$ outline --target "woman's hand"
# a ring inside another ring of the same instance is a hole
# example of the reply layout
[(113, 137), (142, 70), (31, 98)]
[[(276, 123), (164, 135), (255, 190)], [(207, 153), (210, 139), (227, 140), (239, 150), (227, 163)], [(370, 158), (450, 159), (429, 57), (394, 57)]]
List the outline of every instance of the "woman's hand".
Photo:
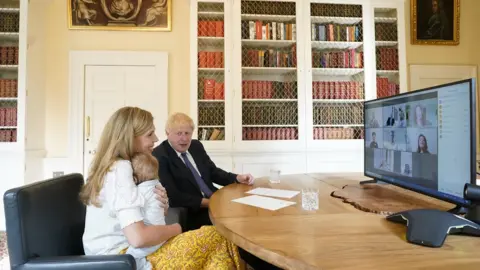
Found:
[(165, 209), (165, 214), (166, 216), (169, 206), (169, 202), (166, 190), (165, 189), (162, 185), (156, 185), (155, 188), (154, 192), (157, 194), (156, 199), (160, 202), (161, 206)]

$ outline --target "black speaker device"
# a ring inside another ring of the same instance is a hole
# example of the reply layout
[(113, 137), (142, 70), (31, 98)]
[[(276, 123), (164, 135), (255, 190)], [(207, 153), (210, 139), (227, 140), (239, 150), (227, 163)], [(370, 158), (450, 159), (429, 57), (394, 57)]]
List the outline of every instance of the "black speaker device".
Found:
[(386, 219), (392, 222), (404, 224), (407, 226), (407, 230), (406, 237), (408, 242), (424, 246), (433, 247), (441, 247), (443, 244), (448, 234), (464, 234), (476, 236), (480, 236), (480, 225), (461, 217), (448, 212), (435, 209), (416, 209), (396, 213), (388, 216)]
[(468, 208), (466, 213), (465, 218), (454, 214), (450, 212), (433, 209), (418, 209), (405, 211), (392, 214), (385, 218), (389, 221), (407, 225), (407, 230), (406, 237), (408, 242), (424, 246), (433, 247), (441, 247), (449, 234), (464, 234), (474, 236), (480, 236), (480, 186), (467, 183), (464, 187), (464, 198), (472, 202)]

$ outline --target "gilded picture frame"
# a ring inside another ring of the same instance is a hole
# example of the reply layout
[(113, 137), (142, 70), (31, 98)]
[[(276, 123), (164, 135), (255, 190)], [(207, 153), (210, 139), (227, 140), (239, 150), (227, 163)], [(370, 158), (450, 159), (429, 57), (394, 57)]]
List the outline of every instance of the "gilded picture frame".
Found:
[(172, 0), (68, 0), (68, 25), (69, 29), (91, 30), (138, 31), (172, 31)]
[(410, 0), (411, 8), (410, 7), (411, 21), (411, 43), (415, 45), (458, 45), (460, 37), (460, 0)]

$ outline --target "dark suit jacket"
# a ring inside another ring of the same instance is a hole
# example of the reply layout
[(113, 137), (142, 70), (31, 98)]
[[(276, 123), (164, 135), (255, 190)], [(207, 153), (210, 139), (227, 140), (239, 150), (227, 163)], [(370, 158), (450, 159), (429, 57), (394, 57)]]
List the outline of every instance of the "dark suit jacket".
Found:
[[(156, 157), (159, 163), (159, 175), (161, 183), (165, 188), (169, 198), (170, 207), (185, 207), (195, 211), (199, 210), (201, 202), (203, 197), (199, 187), (192, 173), (184, 163), (175, 150), (170, 146), (169, 142), (166, 140), (154, 149), (152, 154)], [(189, 150), (202, 177), (208, 187), (214, 192), (218, 190), (213, 186), (213, 182), (223, 186), (236, 182), (236, 174), (230, 173), (216, 167), (213, 161), (209, 157), (200, 141), (196, 140), (192, 140)]]

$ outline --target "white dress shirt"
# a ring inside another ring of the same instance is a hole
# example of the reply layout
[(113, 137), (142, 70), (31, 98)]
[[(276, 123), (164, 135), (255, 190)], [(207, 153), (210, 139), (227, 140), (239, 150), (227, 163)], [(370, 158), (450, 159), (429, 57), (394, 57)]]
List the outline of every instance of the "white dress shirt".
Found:
[[(194, 160), (192, 155), (187, 150), (186, 155), (188, 159), (194, 168), (198, 173), (201, 177), (202, 176)], [(177, 154), (178, 156), (182, 161), (185, 165), (185, 162), (182, 156), (182, 153), (178, 151), (174, 148), (173, 147), (169, 141), (168, 142), (172, 148)], [(205, 194), (201, 191), (203, 196), (205, 197)]]
[[(194, 160), (192, 155), (191, 155), (187, 150), (186, 155), (188, 159), (200, 176), (201, 176), (201, 174)], [(185, 162), (182, 156), (182, 153), (177, 151), (174, 149), (178, 156), (182, 161), (185, 165)]]

